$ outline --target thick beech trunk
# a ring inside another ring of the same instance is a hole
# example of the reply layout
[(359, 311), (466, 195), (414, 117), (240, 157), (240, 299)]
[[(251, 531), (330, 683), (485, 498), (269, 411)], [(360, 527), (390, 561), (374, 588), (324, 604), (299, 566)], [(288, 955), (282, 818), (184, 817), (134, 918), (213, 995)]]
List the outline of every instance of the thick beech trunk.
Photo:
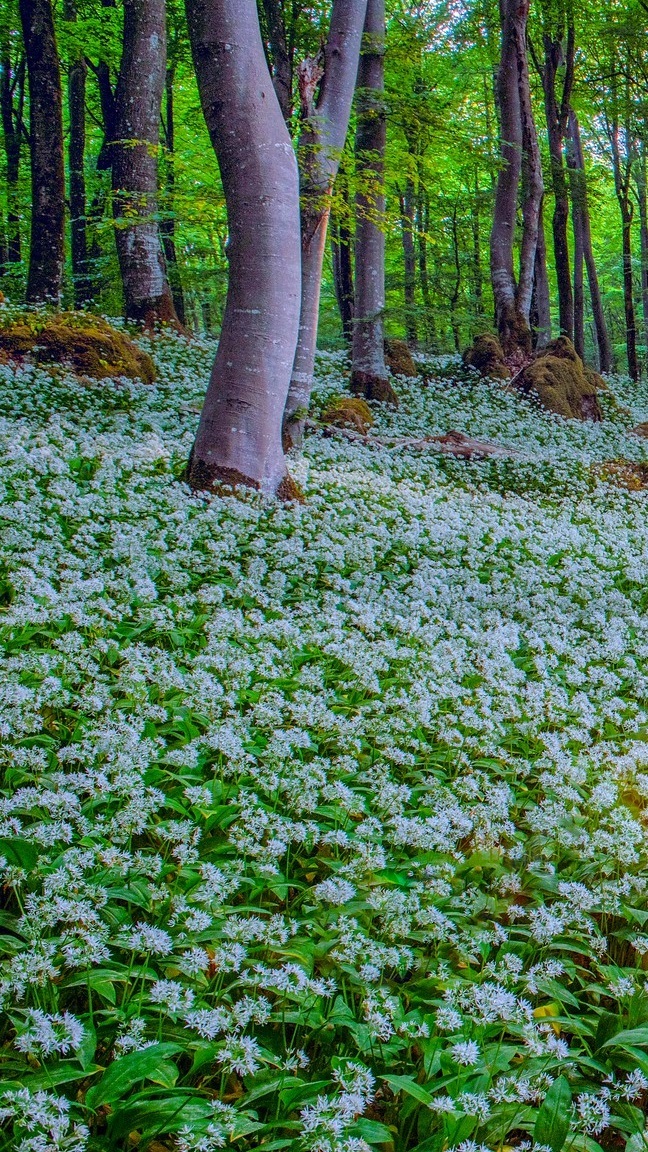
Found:
[(347, 134), (356, 79), (367, 0), (334, 0), (327, 40), (318, 58), (303, 60), (299, 73), (299, 82), (302, 122), (298, 151), (301, 197), (302, 288), (299, 337), (284, 419), (284, 439), (288, 446), (301, 444), (313, 384), (323, 263), (331, 204), (331, 196)]
[(0, 111), (2, 122), (6, 161), (6, 190), (7, 206), (6, 229), (6, 264), (10, 266), (20, 263), (22, 258), (22, 251), (20, 225), (19, 180), (24, 108), (25, 82), (25, 59), (22, 55), (16, 66), (12, 66), (11, 56), (8, 47), (3, 52), (0, 64)]
[(411, 347), (416, 347), (418, 340), (416, 313), (416, 255), (414, 239), (415, 196), (414, 181), (408, 176), (404, 190), (399, 196), (404, 264), (404, 290), (406, 338)]
[(384, 90), (385, 0), (368, 0), (358, 78), (356, 160), (358, 191), (356, 198), (355, 299), (351, 389), (354, 393), (378, 400), (395, 401), (384, 357), (385, 257), (385, 199), (384, 176), (386, 137), (386, 114)]
[(301, 281), (299, 179), (295, 155), (266, 63), (255, 0), (185, 0), (196, 73), (204, 115), (218, 160), (227, 204), (229, 232), (229, 275), (228, 294), (219, 345), (188, 469), (188, 481), (199, 490), (224, 484), (243, 483), (275, 496), (292, 493), (282, 447), (281, 426), (298, 337)]
[(574, 213), (572, 219), (574, 247), (573, 295), (574, 305), (574, 346), (579, 356), (584, 360), (585, 352), (585, 308), (584, 285), (584, 243), (582, 218), (580, 213)]
[[(612, 156), (615, 189), (621, 217), (624, 302), (628, 371), (631, 378), (637, 381), (639, 374), (636, 341), (636, 327), (632, 259), (632, 228), (634, 211), (631, 196), (631, 185), (634, 156), (634, 147), (630, 119), (632, 114), (629, 90), (629, 76), (624, 77), (624, 98), (619, 99), (618, 86), (619, 76), (614, 72), (611, 78), (611, 117), (606, 119), (606, 128)], [(621, 122), (620, 109), (623, 113), (623, 123)]]
[[(500, 117), (501, 149), (502, 165), (498, 176), (491, 236), (491, 273), (498, 330), (506, 354), (521, 350), (525, 355), (531, 351), (531, 334), (529, 324), (540, 201), (542, 197), (542, 181), (530, 100), (526, 37), (529, 0), (500, 0), (502, 28), (501, 56), (496, 85), (497, 105)], [(522, 173), (523, 151), (527, 149), (523, 214), (524, 218), (519, 284), (516, 280), (513, 254), (519, 184)]]
[(584, 156), (578, 120), (574, 112), (570, 108), (567, 157), (570, 170), (572, 209), (574, 218), (578, 217), (582, 239), (584, 260), (587, 271), (591, 303), (596, 336), (599, 360), (599, 368), (602, 373), (610, 373), (613, 365), (612, 352), (603, 305), (593, 251)]
[(123, 52), (115, 98), (114, 138), (110, 148), (116, 244), (123, 286), (126, 317), (150, 327), (161, 322), (178, 323), (168, 279), (157, 221), (157, 189), (161, 107), (166, 74), (166, 29), (164, 0), (124, 0)]
[[(549, 34), (544, 34), (544, 65), (540, 70), (543, 87), (553, 189), (555, 201), (553, 224), (554, 257), (558, 292), (560, 332), (573, 339), (574, 334), (574, 299), (572, 289), (568, 238), (569, 192), (563, 157), (563, 145), (567, 131), (574, 72), (574, 54), (575, 46), (573, 28), (570, 24), (567, 35), (567, 48), (564, 52), (562, 32), (553, 39)], [(558, 73), (560, 68), (565, 68), (560, 103), (556, 91)]]
[(636, 193), (640, 217), (641, 276), (641, 292), (644, 335), (644, 346), (648, 357), (648, 192), (646, 146), (645, 137), (641, 141), (639, 158), (636, 167)]
[(180, 270), (177, 256), (176, 237), (175, 193), (175, 121), (174, 98), (174, 70), (168, 67), (166, 76), (165, 93), (166, 114), (165, 119), (165, 141), (167, 154), (166, 173), (166, 200), (165, 211), (161, 220), (160, 227), (172, 296), (176, 313), (181, 324), (185, 327), (186, 319), (185, 303)]
[(29, 83), (32, 203), (30, 255), (26, 298), (29, 303), (59, 302), (61, 297), (64, 259), (65, 195), (64, 151), (61, 80), (51, 0), (20, 0), (19, 7), (25, 47)]

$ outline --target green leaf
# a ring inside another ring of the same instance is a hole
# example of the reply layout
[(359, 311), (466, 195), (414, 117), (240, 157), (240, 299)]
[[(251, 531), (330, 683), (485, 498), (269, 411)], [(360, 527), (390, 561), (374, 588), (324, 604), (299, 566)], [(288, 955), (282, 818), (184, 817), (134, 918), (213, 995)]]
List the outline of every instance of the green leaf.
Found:
[(365, 1140), (370, 1144), (376, 1144), (393, 1143), (394, 1133), (385, 1124), (365, 1118), (360, 1118), (352, 1128), (351, 1135)]
[(648, 1026), (644, 1026), (638, 1028), (621, 1031), (617, 1033), (605, 1042), (603, 1047), (614, 1046), (627, 1047), (628, 1045), (635, 1046), (639, 1046), (648, 1045)]
[(134, 1085), (144, 1080), (162, 1083), (165, 1087), (172, 1086), (178, 1074), (176, 1066), (167, 1061), (166, 1057), (176, 1054), (182, 1050), (180, 1045), (171, 1043), (153, 1044), (140, 1051), (129, 1053), (109, 1065), (99, 1083), (92, 1087), (86, 1097), (86, 1103), (89, 1108), (96, 1109), (102, 1105), (120, 1100)]
[(6, 839), (0, 837), (0, 856), (4, 856), (12, 866), (23, 868), (26, 872), (30, 872), (35, 868), (39, 853), (37, 845), (30, 841), (17, 838)]
[(110, 1117), (109, 1124), (110, 1136), (113, 1141), (119, 1140), (135, 1131), (139, 1132), (144, 1139), (154, 1136), (163, 1136), (176, 1132), (188, 1124), (194, 1131), (200, 1130), (201, 1122), (207, 1122), (214, 1114), (210, 1103), (194, 1096), (192, 1092), (179, 1090), (174, 1096), (144, 1100), (138, 1097), (117, 1108)]
[(570, 1129), (572, 1094), (570, 1086), (565, 1076), (560, 1076), (554, 1082), (548, 1092), (539, 1110), (533, 1133), (534, 1143), (549, 1146), (553, 1152), (561, 1152)]
[(433, 1102), (433, 1097), (429, 1092), (410, 1077), (395, 1075), (384, 1075), (380, 1078), (388, 1083), (397, 1092), (402, 1092), (412, 1097), (420, 1102), (429, 1106)]

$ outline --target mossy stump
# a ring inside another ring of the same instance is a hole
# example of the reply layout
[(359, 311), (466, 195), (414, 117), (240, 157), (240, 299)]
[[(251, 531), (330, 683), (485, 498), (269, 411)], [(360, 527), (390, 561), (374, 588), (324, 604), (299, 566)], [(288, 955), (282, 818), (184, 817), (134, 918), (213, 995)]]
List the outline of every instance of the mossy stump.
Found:
[(602, 421), (602, 413), (597, 393), (604, 382), (593, 370), (585, 367), (570, 340), (565, 336), (561, 336), (548, 344), (541, 354), (521, 371), (515, 379), (515, 386), (528, 395), (534, 395), (546, 410), (569, 419)]
[(607, 483), (619, 488), (632, 492), (642, 491), (648, 488), (648, 464), (623, 458), (606, 461), (593, 467), (592, 472)]
[(353, 396), (384, 403), (395, 408), (399, 408), (399, 400), (388, 378), (356, 370), (352, 375), (350, 389)]
[(323, 412), (321, 417), (322, 423), (328, 426), (350, 428), (364, 435), (374, 423), (374, 417), (366, 401), (359, 397), (342, 396), (333, 399)]
[(406, 341), (398, 339), (387, 339), (384, 344), (385, 350), (385, 362), (390, 372), (394, 375), (399, 375), (408, 378), (414, 378), (418, 376), (419, 372), (414, 361), (409, 347)]
[(511, 378), (511, 372), (505, 361), (505, 355), (501, 343), (497, 337), (489, 333), (482, 333), (476, 337), (472, 345), (463, 354), (462, 359), (465, 366), (476, 370), (484, 378), (507, 380)]
[(156, 372), (152, 358), (140, 349), (125, 333), (114, 328), (101, 317), (81, 312), (9, 312), (0, 316), (0, 350), (9, 360), (28, 358), (36, 362), (61, 365), (79, 375), (100, 379), (123, 377), (149, 384), (155, 382)]

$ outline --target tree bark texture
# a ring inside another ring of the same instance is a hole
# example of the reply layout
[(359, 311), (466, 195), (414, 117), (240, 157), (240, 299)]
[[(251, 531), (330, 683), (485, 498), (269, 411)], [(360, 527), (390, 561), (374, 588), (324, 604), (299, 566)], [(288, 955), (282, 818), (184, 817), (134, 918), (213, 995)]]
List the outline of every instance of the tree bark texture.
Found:
[(645, 351), (644, 358), (648, 355), (648, 198), (647, 163), (645, 138), (642, 138), (638, 160), (636, 167), (636, 193), (640, 218), (641, 275), (641, 293)]
[(30, 255), (26, 297), (29, 303), (59, 302), (61, 297), (64, 259), (65, 195), (64, 151), (61, 79), (51, 0), (20, 0), (19, 7), (24, 40), (29, 84), (32, 205)]
[(437, 345), (437, 336), (430, 284), (427, 247), (427, 240), (430, 214), (429, 199), (424, 191), (420, 189), (418, 197), (416, 217), (417, 245), (419, 280), (423, 305), (425, 329), (425, 339), (428, 347), (436, 351)]
[(0, 65), (0, 113), (2, 122), (6, 161), (7, 211), (7, 239), (6, 264), (13, 265), (20, 263), (22, 258), (22, 251), (20, 227), (19, 181), (21, 150), (24, 120), (25, 74), (25, 58), (22, 54), (17, 63), (13, 64), (8, 46), (4, 48)]
[(115, 98), (115, 136), (110, 148), (116, 245), (123, 286), (126, 317), (149, 327), (161, 322), (178, 324), (169, 283), (157, 220), (157, 192), (161, 107), (166, 75), (166, 25), (164, 0), (124, 0), (123, 50)]
[(385, 0), (368, 0), (358, 77), (356, 155), (356, 168), (358, 188), (356, 200), (355, 288), (354, 329), (352, 347), (352, 391), (367, 398), (395, 402), (384, 357), (385, 257), (385, 179), (386, 111), (384, 90)]
[(195, 68), (204, 115), (218, 160), (226, 199), (229, 230), (229, 274), (228, 293), (219, 345), (188, 469), (188, 480), (197, 489), (208, 489), (221, 484), (245, 483), (270, 495), (290, 495), (291, 487), (282, 446), (282, 420), (298, 337), (301, 283), (299, 179), (295, 154), (266, 63), (255, 0), (185, 0)]
[[(529, 323), (537, 241), (539, 211), (543, 192), (542, 177), (536, 130), (531, 107), (526, 40), (529, 0), (501, 0), (500, 9), (502, 28), (501, 55), (496, 84), (497, 102), (500, 119), (502, 165), (498, 176), (491, 236), (491, 275), (499, 334), (506, 354), (521, 351), (526, 355), (531, 351), (531, 335)], [(514, 267), (514, 245), (518, 194), (524, 155), (523, 227), (519, 278), (517, 282)]]
[(570, 186), (573, 216), (579, 218), (585, 264), (587, 271), (590, 296), (598, 350), (599, 368), (602, 373), (608, 373), (612, 371), (613, 362), (612, 351), (593, 252), (584, 155), (578, 119), (570, 107), (567, 146), (567, 156), (570, 173)]
[(356, 81), (367, 0), (334, 0), (327, 40), (318, 58), (303, 61), (299, 71), (299, 83), (302, 123), (298, 149), (301, 197), (302, 288), (299, 337), (284, 420), (284, 440), (289, 445), (298, 445), (303, 441), (304, 422), (313, 385), (322, 273), (333, 187), (338, 171), (347, 134)]
[[(634, 212), (631, 196), (631, 182), (634, 157), (634, 149), (630, 125), (630, 100), (628, 91), (622, 104), (624, 123), (620, 121), (620, 104), (617, 87), (618, 76), (614, 73), (611, 84), (611, 116), (606, 118), (606, 129), (611, 149), (615, 187), (622, 222), (622, 249), (624, 304), (628, 371), (632, 380), (639, 379), (639, 369), (637, 351), (632, 258), (632, 228)], [(625, 77), (626, 90), (629, 85), (629, 78)]]

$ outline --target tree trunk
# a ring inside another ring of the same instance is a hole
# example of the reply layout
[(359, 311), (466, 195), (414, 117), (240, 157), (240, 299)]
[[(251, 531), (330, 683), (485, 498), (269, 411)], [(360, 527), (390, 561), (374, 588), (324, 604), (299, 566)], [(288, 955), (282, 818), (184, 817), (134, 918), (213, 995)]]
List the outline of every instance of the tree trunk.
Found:
[(632, 250), (631, 233), (633, 218), (632, 204), (628, 200), (620, 202), (622, 221), (623, 282), (624, 290), (624, 305), (628, 370), (631, 380), (639, 380), (639, 371), (636, 336), (636, 321), (633, 290)]
[(352, 259), (352, 237), (349, 222), (350, 207), (348, 185), (344, 178), (340, 191), (345, 206), (333, 223), (332, 236), (332, 247), (334, 286), (341, 320), (344, 339), (350, 344), (353, 333), (354, 299), (354, 289)]
[(22, 258), (20, 223), (19, 179), (24, 109), (25, 81), (25, 57), (21, 56), (17, 65), (13, 68), (8, 46), (3, 52), (0, 68), (0, 112), (2, 121), (6, 160), (6, 184), (7, 214), (6, 229), (7, 241), (6, 262), (8, 266), (19, 264)]
[[(87, 66), (83, 55), (77, 54), (70, 64), (68, 79), (68, 102), (69, 124), (68, 149), (71, 259), (75, 306), (80, 309), (92, 299), (93, 288), (88, 261), (85, 162), (86, 129), (85, 118), (85, 105)], [(65, 0), (64, 15), (66, 20), (73, 22), (78, 18), (74, 0)]]
[(32, 204), (30, 256), (26, 299), (30, 303), (59, 303), (61, 298), (64, 260), (65, 186), (61, 80), (51, 0), (20, 0), (19, 4), (29, 79)]
[(481, 262), (481, 201), (482, 195), (479, 182), (479, 170), (476, 166), (475, 170), (474, 199), (472, 215), (473, 263), (473, 273), (475, 312), (476, 318), (481, 318), (484, 312), (483, 299), (483, 282)]
[(636, 169), (636, 190), (640, 216), (641, 273), (641, 290), (645, 353), (644, 357), (648, 358), (648, 218), (646, 145), (645, 138), (642, 138), (638, 163)]
[(281, 426), (298, 337), (301, 281), (299, 179), (295, 154), (267, 68), (255, 0), (186, 0), (187, 18), (202, 107), (219, 164), (227, 206), (229, 233), (229, 283), (220, 341), (188, 468), (188, 480), (195, 489), (209, 489), (217, 485), (243, 483), (272, 495), (292, 494), (282, 447)]
[[(525, 146), (521, 100), (521, 84), (528, 81), (528, 68), (524, 67), (526, 53), (524, 48), (529, 5), (529, 0), (501, 0), (500, 7), (502, 23), (501, 55), (496, 85), (497, 107), (499, 111), (501, 140), (500, 147), (502, 163), (498, 176), (495, 199), (493, 224), (490, 241), (491, 259), (491, 275), (496, 311), (497, 326), (505, 353), (512, 353), (521, 348), (526, 355), (531, 351), (531, 335), (529, 325), (530, 300), (532, 283), (529, 279), (529, 260), (532, 219), (526, 229), (526, 242), (523, 297), (520, 301), (514, 268), (513, 254), (519, 184), (522, 170), (522, 154)], [(529, 306), (525, 311), (527, 293)], [(535, 262), (535, 247), (531, 275)]]
[(551, 308), (546, 253), (546, 245), (543, 210), (543, 203), (540, 209), (534, 275), (534, 292), (535, 314), (534, 348), (539, 351), (546, 347), (551, 339)]
[[(289, 446), (301, 445), (303, 438), (304, 424), (313, 384), (323, 263), (331, 204), (331, 196), (347, 134), (356, 80), (367, 0), (334, 0), (327, 41), (319, 57), (302, 61), (299, 73), (299, 82), (302, 122), (298, 151), (301, 197), (302, 288), (299, 337), (284, 419), (284, 441)], [(314, 95), (319, 84), (317, 100)]]
[(517, 312), (522, 316), (528, 327), (535, 274), (540, 217), (544, 194), (544, 187), (540, 151), (531, 100), (526, 38), (526, 29), (517, 21), (516, 32), (517, 67), (523, 148), (522, 169), (522, 184), (523, 194), (522, 207), (523, 225), (520, 249), (520, 268), (516, 299)]
[(181, 275), (177, 255), (176, 238), (175, 191), (175, 127), (174, 104), (174, 70), (168, 67), (166, 75), (165, 96), (166, 113), (165, 124), (165, 141), (167, 154), (166, 173), (166, 209), (161, 219), (160, 229), (174, 306), (180, 324), (184, 327), (186, 323), (186, 314)]
[(570, 171), (572, 210), (574, 217), (579, 217), (584, 257), (587, 273), (599, 358), (599, 368), (602, 373), (611, 373), (613, 364), (612, 352), (603, 305), (593, 251), (584, 156), (578, 121), (574, 112), (570, 108), (569, 117), (569, 129), (567, 154)]
[(425, 336), (427, 347), (436, 350), (437, 344), (437, 333), (430, 289), (429, 275), (427, 255), (427, 238), (429, 223), (429, 201), (427, 195), (421, 190), (419, 193), (416, 218), (419, 278), (424, 312)]
[[(545, 32), (544, 39), (544, 67), (540, 70), (543, 87), (553, 188), (555, 200), (553, 223), (554, 254), (558, 294), (560, 331), (572, 340), (574, 335), (574, 300), (572, 290), (568, 238), (569, 196), (563, 157), (563, 144), (567, 130), (570, 100), (573, 83), (574, 41), (573, 29), (571, 25), (568, 31), (566, 59), (563, 49), (563, 38), (560, 34), (554, 39)], [(558, 69), (565, 66), (561, 100), (559, 105), (556, 93), (556, 86)]]
[(414, 238), (415, 193), (413, 180), (408, 176), (404, 191), (399, 196), (404, 264), (404, 289), (406, 340), (412, 347), (416, 347), (418, 340), (416, 313), (416, 256)]
[(357, 174), (355, 268), (356, 287), (352, 352), (352, 372), (351, 391), (368, 398), (396, 403), (396, 398), (391, 386), (384, 356), (385, 258), (385, 198), (384, 175), (386, 139), (386, 113), (384, 92), (385, 0), (368, 0), (358, 78), (356, 157)]
[(286, 124), (291, 120), (293, 108), (293, 58), (289, 45), (281, 0), (262, 0), (263, 8), (266, 20), (272, 60), (272, 74), (274, 87)]
[(164, 0), (124, 0), (123, 52), (115, 97), (115, 137), (110, 147), (116, 244), (124, 292), (125, 311), (127, 318), (151, 328), (158, 323), (178, 323), (168, 279), (157, 222), (157, 187), (161, 108), (166, 72), (166, 29)]

